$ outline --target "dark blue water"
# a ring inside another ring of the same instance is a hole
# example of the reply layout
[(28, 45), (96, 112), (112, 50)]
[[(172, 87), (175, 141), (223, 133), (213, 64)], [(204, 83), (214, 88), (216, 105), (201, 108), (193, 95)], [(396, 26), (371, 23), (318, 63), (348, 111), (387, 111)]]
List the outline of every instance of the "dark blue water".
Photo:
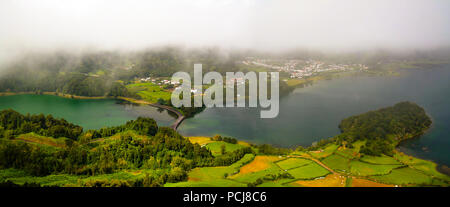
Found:
[(338, 125), (343, 118), (376, 109), (393, 105), (401, 101), (412, 101), (422, 106), (433, 119), (433, 126), (426, 134), (419, 138), (410, 140), (401, 144), (400, 149), (408, 153), (425, 159), (429, 159), (450, 166), (450, 66), (442, 66), (437, 68), (404, 70), (400, 76), (378, 77), (348, 77), (331, 80), (321, 81), (311, 86), (297, 89), (292, 93), (280, 100), (280, 113), (278, 117), (273, 119), (259, 119), (259, 108), (216, 108), (208, 109), (193, 118), (185, 120), (178, 130), (184, 135), (207, 135), (222, 134), (235, 137), (255, 143), (269, 143), (281, 146), (289, 147), (297, 145), (310, 146), (313, 142), (339, 134)]

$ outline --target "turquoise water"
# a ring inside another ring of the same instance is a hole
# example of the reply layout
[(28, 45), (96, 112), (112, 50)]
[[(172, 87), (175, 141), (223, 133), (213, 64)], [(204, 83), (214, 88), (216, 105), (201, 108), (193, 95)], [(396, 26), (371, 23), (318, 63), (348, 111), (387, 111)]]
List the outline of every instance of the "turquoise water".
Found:
[[(435, 161), (442, 164), (450, 165), (450, 105), (450, 66), (440, 68), (413, 70), (407, 70), (397, 77), (348, 77), (331, 80), (321, 81), (313, 85), (303, 88), (299, 88), (280, 100), (280, 115), (274, 119), (259, 119), (260, 108), (216, 108), (208, 109), (192, 118), (186, 120), (179, 126), (179, 133), (188, 136), (202, 135), (209, 136), (216, 134), (228, 135), (255, 143), (268, 143), (285, 147), (292, 147), (297, 145), (310, 146), (313, 142), (339, 134), (338, 125), (343, 118), (383, 107), (390, 106), (401, 101), (414, 101), (423, 107), (433, 119), (433, 126), (426, 134), (419, 138), (409, 140), (401, 144), (400, 149), (410, 154)], [(159, 125), (168, 126), (175, 120), (174, 116), (166, 111), (148, 106), (139, 106), (125, 103), (115, 100), (84, 100), (70, 99), (53, 96), (30, 95), (0, 96), (0, 109), (12, 108), (22, 113), (42, 113), (64, 118), (87, 129), (96, 129), (106, 126), (114, 126), (122, 124), (129, 120), (142, 116), (153, 117)]]
[(311, 86), (297, 89), (291, 94), (280, 100), (280, 112), (278, 117), (273, 119), (259, 119), (259, 108), (216, 108), (208, 109), (192, 118), (185, 120), (178, 130), (185, 135), (205, 135), (224, 134), (255, 143), (269, 143), (280, 146), (289, 147), (297, 145), (309, 146), (315, 141), (339, 134), (338, 124), (344, 118), (391, 105), (401, 101), (414, 101), (423, 107), (433, 119), (433, 126), (426, 134), (419, 138), (410, 140), (401, 144), (400, 149), (406, 152), (426, 159), (430, 159), (443, 164), (450, 165), (450, 104), (450, 66), (441, 67), (439, 68), (414, 70), (405, 70), (399, 77), (348, 77), (331, 80), (321, 81)]
[(125, 123), (130, 120), (135, 119), (140, 116), (152, 117), (157, 121), (158, 125), (165, 126), (171, 125), (175, 118), (165, 110), (161, 110), (155, 107), (145, 106), (127, 103), (119, 100), (108, 99), (102, 100), (90, 100), (72, 99), (49, 95), (15, 95), (13, 96), (4, 96), (0, 97), (0, 110), (10, 108), (24, 114), (28, 113), (33, 114), (37, 114), (41, 113), (46, 114), (52, 114), (54, 117), (63, 118), (71, 122), (81, 126), (86, 129), (97, 129), (108, 126), (117, 126)]

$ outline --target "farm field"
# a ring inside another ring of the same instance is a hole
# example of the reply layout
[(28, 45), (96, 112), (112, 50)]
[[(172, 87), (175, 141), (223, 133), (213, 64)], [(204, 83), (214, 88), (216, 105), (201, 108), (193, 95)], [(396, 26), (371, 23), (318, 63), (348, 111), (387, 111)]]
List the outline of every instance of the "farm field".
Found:
[(330, 173), (330, 172), (318, 164), (316, 163), (312, 163), (307, 165), (292, 169), (287, 171), (290, 174), (295, 178), (298, 179), (311, 179), (325, 176)]
[(308, 187), (345, 187), (346, 182), (346, 178), (343, 176), (338, 175), (334, 174), (330, 174), (326, 176), (326, 177), (313, 180), (299, 180), (289, 184), (293, 185), (291, 186)]
[(309, 154), (313, 157), (318, 159), (327, 157), (328, 156), (334, 153), (338, 148), (338, 146), (334, 144), (332, 144), (327, 146), (322, 150), (309, 152)]
[(136, 83), (132, 84), (126, 85), (126, 87), (130, 92), (135, 93), (140, 96), (143, 100), (153, 103), (157, 103), (159, 99), (162, 99), (166, 101), (170, 101), (171, 97), (171, 92), (165, 90), (160, 86), (153, 83)]
[(209, 143), (215, 142), (209, 137), (203, 137), (199, 136), (197, 137), (188, 137), (189, 141), (194, 144), (196, 143), (200, 145), (201, 146), (203, 146)]
[(371, 176), (372, 179), (385, 183), (389, 183), (399, 185), (430, 185), (434, 182), (433, 181), (432, 177), (425, 174), (417, 170), (413, 169), (409, 167), (403, 167), (405, 168), (395, 169), (390, 173), (386, 175), (376, 176)]
[[(409, 156), (395, 150), (384, 154), (379, 152), (367, 153), (367, 146), (363, 140), (348, 144), (340, 141), (322, 143), (307, 149), (299, 147), (295, 150), (264, 145), (251, 144), (228, 137), (220, 139), (222, 137), (183, 137), (168, 128), (157, 128), (156, 124), (150, 129), (138, 127), (151, 125), (152, 121), (142, 118), (117, 129), (104, 129), (97, 131), (91, 130), (79, 135), (77, 140), (62, 137), (57, 139), (41, 135), (55, 132), (46, 129), (9, 136), (11, 131), (4, 132), (8, 137), (0, 140), (0, 155), (1, 161), (0, 184), (9, 186), (13, 184), (29, 186), (59, 186), (63, 187), (74, 186), (97, 187), (141, 186), (152, 187), (156, 186), (179, 187), (183, 186), (192, 187), (306, 187), (347, 187), (430, 186), (450, 186), (449, 176), (436, 171), (437, 163)], [(71, 159), (79, 159), (88, 160), (84, 166), (66, 165), (66, 155), (70, 155)], [(21, 162), (31, 159), (35, 161), (23, 167)], [(39, 167), (47, 162), (46, 168)], [(359, 151), (364, 144), (364, 152)], [(41, 160), (37, 155), (46, 158)], [(385, 155), (394, 153), (392, 157)], [(23, 116), (25, 124), (27, 119)]]
[(274, 162), (281, 159), (283, 159), (277, 156), (256, 156), (254, 160), (248, 164), (247, 164), (240, 168), (239, 173), (236, 174), (229, 177), (231, 179), (241, 182), (246, 183), (250, 183), (254, 182), (258, 179), (262, 178), (268, 175), (273, 175), (283, 173), (284, 171), (277, 166)]
[(386, 165), (370, 164), (358, 161), (351, 161), (350, 164), (350, 172), (354, 175), (361, 176), (380, 175), (384, 175), (390, 173), (393, 169), (401, 167), (403, 165)]
[(379, 183), (372, 181), (366, 179), (352, 178), (350, 183), (349, 184), (350, 187), (394, 187), (394, 185), (385, 184), (381, 183)]
[(426, 174), (448, 181), (450, 181), (450, 177), (441, 173), (436, 169), (437, 165), (436, 163), (429, 161), (420, 159), (410, 156), (403, 154), (405, 153), (398, 152), (394, 154), (394, 158), (403, 163), (413, 168), (423, 172)]
[(290, 158), (277, 162), (276, 163), (279, 167), (285, 170), (288, 170), (293, 168), (300, 167), (306, 165), (311, 164), (313, 161), (301, 158)]
[(126, 171), (126, 170), (109, 174), (97, 175), (98, 176), (77, 175), (61, 174), (51, 175), (39, 177), (32, 176), (24, 171), (10, 168), (11, 169), (6, 169), (0, 170), (0, 182), (8, 180), (13, 182), (17, 184), (23, 185), (27, 183), (37, 183), (43, 186), (60, 186), (64, 187), (79, 186), (92, 186), (96, 183), (107, 182), (113, 181), (117, 183), (117, 187), (120, 186), (120, 183), (127, 182), (133, 182), (137, 179), (142, 178), (147, 174), (159, 174), (159, 170), (132, 171)]
[(336, 150), (335, 154), (336, 154), (348, 159), (354, 159), (358, 157), (358, 155), (355, 150), (349, 149), (338, 149), (340, 150)]
[(215, 141), (207, 144), (206, 143), (206, 148), (210, 150), (212, 152), (213, 156), (216, 156), (221, 155), (221, 148), (223, 144), (225, 147), (225, 152), (230, 152), (246, 147), (243, 145), (237, 144), (233, 144), (222, 141)]
[(184, 182), (176, 183), (168, 183), (164, 185), (167, 187), (179, 187), (183, 186), (187, 187), (204, 186), (222, 186), (235, 187), (246, 186), (246, 184), (240, 183), (233, 180), (226, 178), (230, 175), (238, 173), (240, 167), (252, 161), (256, 157), (252, 154), (246, 154), (242, 159), (235, 163), (229, 166), (219, 167), (211, 167), (195, 168), (189, 172), (188, 177), (188, 181)]
[[(247, 154), (240, 160), (228, 166), (194, 168), (188, 172), (188, 180), (181, 182), (164, 184), (165, 187), (244, 187), (254, 183), (259, 187), (377, 187), (408, 186), (449, 186), (448, 177), (440, 173), (435, 169), (436, 165), (432, 162), (411, 157), (397, 151), (393, 158), (385, 155), (379, 156), (351, 156), (352, 149), (340, 149), (330, 144), (326, 149), (313, 156), (311, 152), (295, 152), (287, 156), (278, 156)], [(132, 183), (149, 175), (157, 175), (163, 172), (156, 170), (124, 170), (111, 173), (93, 176), (81, 175), (57, 174), (40, 177), (34, 177), (22, 170), (4, 169), (0, 171), (0, 181), (8, 180), (18, 184), (37, 183), (43, 186), (98, 186), (109, 181), (109, 185), (122, 186), (126, 183)], [(9, 141), (31, 144), (50, 150), (66, 146), (64, 139), (55, 139), (30, 133), (18, 136), (18, 139)], [(221, 141), (214, 141), (207, 137), (188, 137), (190, 141), (201, 145), (210, 149), (213, 155), (219, 156), (222, 144), (226, 146), (226, 152), (231, 152), (250, 145), (244, 141), (233, 144)], [(139, 140), (145, 138), (132, 130), (128, 130), (92, 143), (93, 151), (97, 147), (107, 143), (111, 144), (117, 142), (121, 135), (130, 135)], [(320, 162), (339, 173), (333, 174), (315, 162)], [(315, 157), (320, 157), (321, 162), (317, 159), (310, 160)]]
[(257, 186), (258, 187), (297, 187), (291, 184), (296, 179), (284, 178), (283, 179), (279, 179), (274, 181), (263, 181), (265, 182)]
[(335, 170), (341, 171), (348, 172), (350, 168), (349, 166), (350, 162), (350, 160), (339, 155), (335, 154), (331, 155), (322, 160), (323, 163), (332, 169)]
[(372, 156), (364, 155), (360, 160), (360, 161), (369, 163), (374, 164), (381, 164), (392, 165), (396, 165), (401, 164), (400, 162), (396, 160), (392, 157), (390, 157), (385, 155), (379, 156)]
[(274, 166), (274, 164), (273, 162), (281, 159), (283, 159), (277, 156), (256, 156), (254, 160), (241, 168), (239, 174), (241, 175), (256, 172), (267, 169)]

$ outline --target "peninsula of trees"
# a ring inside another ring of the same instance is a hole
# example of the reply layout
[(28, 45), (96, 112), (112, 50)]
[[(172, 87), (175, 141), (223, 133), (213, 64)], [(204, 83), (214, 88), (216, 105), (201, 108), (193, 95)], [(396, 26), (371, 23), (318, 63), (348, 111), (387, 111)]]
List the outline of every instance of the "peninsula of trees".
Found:
[[(8, 186), (20, 185), (31, 186), (206, 186), (301, 186), (317, 183), (331, 182), (325, 186), (341, 185), (354, 186), (363, 180), (374, 185), (428, 185), (448, 186), (450, 181), (449, 177), (438, 172), (435, 163), (406, 156), (394, 149), (399, 141), (422, 134), (431, 126), (431, 120), (420, 106), (410, 102), (401, 102), (396, 105), (344, 119), (340, 125), (343, 134), (319, 142), (307, 148), (300, 147), (295, 150), (284, 148), (277, 148), (267, 144), (257, 145), (242, 142), (230, 137), (215, 136), (211, 138), (186, 138), (170, 128), (158, 126), (152, 118), (139, 118), (120, 126), (84, 131), (82, 127), (69, 123), (63, 119), (56, 119), (49, 115), (23, 115), (12, 110), (2, 110), (0, 114), (0, 184)], [(342, 180), (336, 184), (336, 179)]]

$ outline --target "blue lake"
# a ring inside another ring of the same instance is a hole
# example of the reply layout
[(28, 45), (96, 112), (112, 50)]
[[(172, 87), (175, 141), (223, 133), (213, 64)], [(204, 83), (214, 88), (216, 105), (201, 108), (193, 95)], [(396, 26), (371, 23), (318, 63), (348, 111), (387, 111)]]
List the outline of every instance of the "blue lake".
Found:
[(398, 148), (408, 153), (425, 159), (429, 159), (450, 166), (450, 66), (442, 66), (437, 68), (427, 69), (411, 69), (402, 71), (401, 76), (361, 77), (344, 77), (331, 80), (320, 81), (311, 86), (296, 89), (293, 93), (280, 99), (280, 112), (278, 117), (273, 119), (259, 119), (260, 108), (215, 108), (207, 109), (202, 113), (184, 121), (178, 130), (184, 135), (208, 135), (221, 134), (235, 137), (255, 143), (268, 143), (286, 147), (292, 147), (296, 145), (310, 146), (313, 142), (339, 134), (338, 124), (344, 118), (380, 108), (390, 106), (401, 101), (412, 101), (422, 106), (433, 119), (433, 126), (426, 134), (419, 138), (409, 140), (401, 144)]

